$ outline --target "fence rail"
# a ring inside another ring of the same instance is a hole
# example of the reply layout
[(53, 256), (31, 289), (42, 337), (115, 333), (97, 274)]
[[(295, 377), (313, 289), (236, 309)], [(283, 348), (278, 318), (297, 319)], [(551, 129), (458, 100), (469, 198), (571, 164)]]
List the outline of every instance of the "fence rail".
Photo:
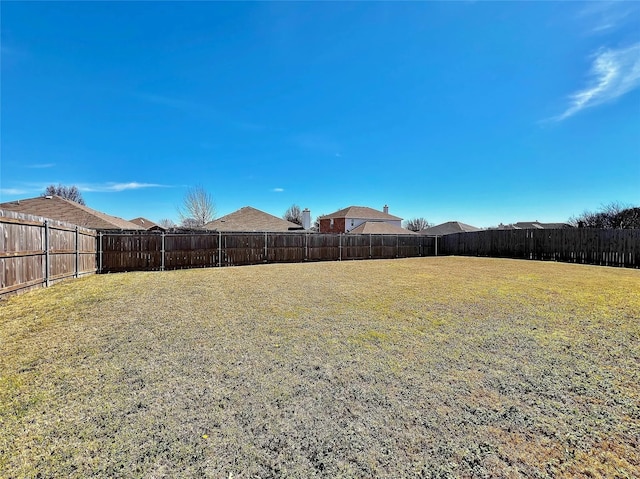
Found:
[(96, 272), (96, 231), (62, 222), (35, 216), (0, 210), (0, 296), (49, 285), (66, 278), (77, 277)]
[(438, 254), (519, 258), (538, 260), (549, 260), (587, 264), (640, 268), (640, 229), (610, 229), (568, 228), (567, 229), (519, 230), (491, 230), (453, 234), (441, 237), (438, 243)]
[(300, 233), (232, 233), (210, 232), (175, 233), (126, 231), (103, 232), (99, 233), (98, 246), (98, 269), (101, 273), (142, 270), (158, 270), (245, 265), (267, 263), (390, 258), (429, 256), (435, 255), (435, 238), (413, 235), (368, 235)]

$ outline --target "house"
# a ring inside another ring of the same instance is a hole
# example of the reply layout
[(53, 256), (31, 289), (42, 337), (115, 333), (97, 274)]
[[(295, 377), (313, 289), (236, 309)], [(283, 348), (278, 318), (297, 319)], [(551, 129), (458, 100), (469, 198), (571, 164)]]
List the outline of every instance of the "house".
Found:
[(143, 228), (135, 224), (118, 217), (112, 216), (92, 209), (86, 206), (58, 196), (43, 196), (34, 198), (13, 201), (0, 204), (0, 209), (43, 217), (65, 222), (92, 229), (119, 230), (143, 230)]
[(223, 232), (280, 232), (303, 231), (303, 226), (293, 223), (259, 210), (249, 206), (246, 206), (232, 213), (214, 220), (204, 225), (204, 229)]
[(478, 231), (481, 229), (476, 227), (456, 221), (450, 221), (431, 227), (424, 229), (419, 232), (420, 235), (431, 236), (442, 236), (455, 233), (466, 232)]
[(351, 234), (375, 234), (398, 235), (414, 235), (418, 233), (383, 221), (368, 221), (363, 223), (348, 232)]
[(513, 225), (516, 229), (556, 229), (571, 228), (572, 226), (566, 223), (543, 223), (536, 221), (532, 222), (518, 222)]
[(138, 217), (129, 221), (149, 231), (165, 231), (167, 229), (147, 219), (142, 217)]
[(511, 224), (505, 225), (501, 223), (497, 228), (491, 228), (500, 230), (507, 229), (557, 229), (572, 228), (571, 224), (565, 223), (543, 223), (536, 221), (531, 222), (519, 222)]
[[(402, 218), (388, 214), (388, 205), (385, 205), (382, 211), (376, 210), (372, 208), (359, 206), (351, 206), (330, 214), (319, 217), (319, 233), (346, 233), (351, 231), (365, 223), (385, 223), (401, 229)], [(391, 234), (397, 234), (396, 232)]]

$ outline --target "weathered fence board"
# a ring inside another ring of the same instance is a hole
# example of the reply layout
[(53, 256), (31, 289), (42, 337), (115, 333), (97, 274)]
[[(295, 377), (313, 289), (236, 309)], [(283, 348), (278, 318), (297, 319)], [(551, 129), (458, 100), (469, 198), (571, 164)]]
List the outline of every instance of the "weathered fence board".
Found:
[(342, 235), (314, 234), (310, 234), (307, 239), (308, 249), (307, 259), (311, 261), (328, 261), (341, 259), (341, 255)]
[(640, 229), (602, 229), (568, 228), (564, 229), (493, 230), (459, 233), (444, 236), (439, 239), (438, 254), (447, 255), (502, 257), (557, 261), (601, 265), (629, 267), (636, 268), (640, 267)]
[(48, 285), (63, 279), (95, 273), (97, 269), (96, 258), (96, 235), (95, 231), (55, 220), (8, 211), (0, 210), (0, 296)]

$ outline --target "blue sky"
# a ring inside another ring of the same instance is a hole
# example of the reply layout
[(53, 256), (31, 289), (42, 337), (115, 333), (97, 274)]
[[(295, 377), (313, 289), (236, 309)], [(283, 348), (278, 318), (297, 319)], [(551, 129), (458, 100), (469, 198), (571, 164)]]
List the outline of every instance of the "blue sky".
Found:
[(352, 205), (390, 208), (390, 213), (406, 218), (421, 216), (433, 223), (455, 220), (482, 227), (518, 221), (559, 221), (614, 201), (640, 205), (640, 2), (496, 2), (350, 3), (241, 2), (41, 3), (1, 2), (1, 79), (0, 202), (40, 195), (48, 184), (78, 185), (89, 207), (124, 218), (179, 219), (176, 210), (189, 187), (200, 185), (213, 195), (219, 216), (249, 205), (279, 216), (293, 203), (310, 208), (314, 216)]

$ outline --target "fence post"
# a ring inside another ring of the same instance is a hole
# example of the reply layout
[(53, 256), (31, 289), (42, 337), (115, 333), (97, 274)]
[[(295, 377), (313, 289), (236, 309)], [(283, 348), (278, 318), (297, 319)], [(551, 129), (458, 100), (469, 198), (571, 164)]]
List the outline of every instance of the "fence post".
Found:
[(268, 234), (269, 233), (265, 232), (264, 251), (264, 262), (267, 263), (268, 261), (268, 245), (267, 247), (268, 241)]
[(370, 232), (369, 237), (369, 259), (373, 258), (372, 257), (372, 236)]
[(308, 233), (305, 233), (305, 255), (304, 257), (305, 261), (308, 260)]
[(165, 233), (163, 230), (161, 233), (161, 271), (165, 271)]
[(74, 277), (78, 279), (79, 273), (79, 234), (78, 227), (76, 224), (75, 231), (75, 273)]
[(98, 273), (102, 273), (102, 232), (99, 232), (98, 239)]
[(528, 229), (527, 231), (527, 235), (529, 238), (528, 244), (529, 252), (529, 258), (527, 259), (533, 259), (534, 253), (534, 249), (535, 241), (533, 237), (533, 230), (529, 231)]
[(50, 280), (49, 282), (50, 264), (50, 247), (49, 228), (49, 224), (48, 220), (44, 220), (45, 252), (45, 286), (49, 286)]
[(435, 236), (434, 239), (434, 245), (435, 251), (434, 256), (438, 256), (438, 236)]
[(396, 243), (396, 258), (400, 257), (399, 256), (399, 235), (396, 235), (397, 242)]
[(342, 237), (342, 233), (339, 233), (339, 261), (343, 260), (342, 259), (342, 243), (341, 239)]
[(222, 265), (221, 261), (222, 259), (222, 238), (221, 231), (219, 231), (219, 237), (218, 256), (218, 266), (221, 267)]

